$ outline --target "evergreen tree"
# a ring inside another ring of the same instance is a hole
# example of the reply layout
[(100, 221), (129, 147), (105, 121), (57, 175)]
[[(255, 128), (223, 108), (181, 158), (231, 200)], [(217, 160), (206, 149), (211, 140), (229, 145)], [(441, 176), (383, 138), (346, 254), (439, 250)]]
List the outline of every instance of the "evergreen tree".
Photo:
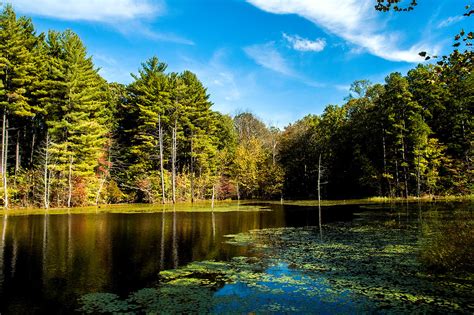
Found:
[(99, 76), (79, 37), (70, 30), (63, 33), (50, 32), (48, 39), (48, 56), (49, 66), (43, 86), (42, 100), (45, 110), (45, 121), (51, 141), (50, 156), (58, 161), (52, 166), (56, 175), (58, 190), (63, 189), (67, 196), (58, 194), (58, 204), (67, 200), (67, 205), (76, 204), (84, 204), (93, 196), (97, 187), (97, 180), (95, 173), (99, 158), (103, 153), (107, 131), (107, 117), (105, 113), (106, 89), (105, 81)]

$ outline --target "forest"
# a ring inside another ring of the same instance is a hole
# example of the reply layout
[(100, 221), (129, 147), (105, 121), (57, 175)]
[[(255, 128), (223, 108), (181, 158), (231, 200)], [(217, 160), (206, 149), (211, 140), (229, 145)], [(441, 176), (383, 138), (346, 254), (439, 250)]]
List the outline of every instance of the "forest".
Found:
[(178, 73), (167, 71), (167, 64), (155, 57), (145, 60), (129, 85), (105, 81), (80, 38), (73, 31), (37, 33), (30, 17), (17, 16), (10, 5), (4, 5), (0, 17), (0, 99), (2, 128), (1, 159), (1, 202), (4, 207), (67, 207), (111, 203), (169, 203), (210, 199), (315, 199), (319, 191), (323, 199), (339, 199), (375, 196), (396, 197), (472, 194), (474, 169), (472, 165), (474, 136), (473, 125), (474, 83), (471, 41), (473, 35), (463, 31), (458, 35), (451, 54), (438, 58), (421, 51), (422, 56), (435, 61), (417, 65), (406, 74), (390, 73), (383, 84), (360, 80), (353, 83), (343, 105), (328, 105), (321, 115), (310, 114), (280, 130), (265, 123), (249, 111), (232, 116), (215, 111), (206, 88), (196, 75), (189, 71)]

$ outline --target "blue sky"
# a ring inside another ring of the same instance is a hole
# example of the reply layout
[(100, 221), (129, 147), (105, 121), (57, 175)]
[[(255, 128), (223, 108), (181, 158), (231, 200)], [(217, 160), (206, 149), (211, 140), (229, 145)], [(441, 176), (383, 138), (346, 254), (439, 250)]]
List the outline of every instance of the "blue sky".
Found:
[(136, 73), (142, 62), (155, 55), (168, 64), (169, 71), (182, 71), (187, 69), (195, 72), (208, 89), (216, 111), (232, 114), (245, 110), (250, 110), (268, 124), (282, 127), (310, 113), (319, 115), (327, 104), (342, 104), (350, 85), (354, 80), (367, 79), (373, 82), (383, 82), (385, 75), (395, 71), (405, 73), (420, 61), (418, 52), (424, 50), (436, 54), (449, 53), (453, 36), (462, 28), (468, 29), (468, 21), (461, 16), (468, 1), (454, 0), (421, 1), (414, 11), (407, 13), (381, 13), (374, 10), (375, 0), (34, 0), (12, 0), (12, 4), (19, 14), (32, 17), (38, 31), (71, 29), (80, 35), (100, 72), (107, 80), (127, 83), (131, 81), (130, 73)]

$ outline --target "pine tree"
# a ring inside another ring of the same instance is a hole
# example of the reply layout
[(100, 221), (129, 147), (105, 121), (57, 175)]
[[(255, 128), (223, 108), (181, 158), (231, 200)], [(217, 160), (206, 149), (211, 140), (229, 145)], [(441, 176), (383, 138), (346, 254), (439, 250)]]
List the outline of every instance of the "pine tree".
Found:
[(108, 117), (104, 114), (106, 97), (106, 87), (105, 82), (98, 74), (79, 37), (70, 30), (63, 33), (50, 32), (48, 38), (49, 69), (43, 87), (45, 91), (41, 100), (46, 111), (45, 116), (46, 123), (51, 140), (50, 155), (56, 159), (57, 163), (53, 166), (56, 176), (58, 189), (66, 188), (67, 197), (63, 196), (62, 201), (67, 200), (67, 205), (87, 203), (88, 198), (92, 198), (97, 187), (97, 180), (95, 172), (106, 141), (107, 125), (106, 121)]

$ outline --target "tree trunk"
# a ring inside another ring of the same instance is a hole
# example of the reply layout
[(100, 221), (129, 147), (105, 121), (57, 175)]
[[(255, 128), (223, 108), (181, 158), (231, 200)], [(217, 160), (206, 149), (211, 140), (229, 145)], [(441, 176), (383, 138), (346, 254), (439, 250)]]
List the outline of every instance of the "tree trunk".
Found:
[(319, 154), (318, 165), (318, 217), (320, 233), (320, 237), (322, 240), (322, 222), (321, 203), (321, 196), (320, 192), (321, 184), (321, 153)]
[(101, 179), (99, 187), (97, 193), (96, 192), (96, 197), (95, 202), (96, 206), (98, 205), (100, 196), (101, 194), (102, 189), (105, 183), (107, 178), (107, 174), (106, 173), (102, 179)]
[(272, 165), (275, 166), (276, 162), (276, 152), (277, 142), (274, 138), (274, 137), (273, 135), (272, 142), (273, 142), (272, 145)]
[(6, 112), (4, 109), (2, 124), (2, 135), (1, 154), (1, 162), (0, 169), (2, 176), (2, 184), (3, 182), (3, 178), (5, 162), (4, 158), (5, 146), (5, 140), (6, 122)]
[(67, 207), (69, 208), (71, 207), (72, 193), (72, 170), (73, 158), (71, 154), (70, 159), (69, 167), (68, 180), (68, 196)]
[(383, 165), (385, 177), (387, 181), (389, 196), (392, 197), (393, 197), (392, 187), (391, 182), (387, 175), (388, 175), (387, 168), (386, 150), (385, 135), (385, 130), (386, 129), (382, 128), (382, 136), (383, 154)]
[(47, 131), (46, 136), (46, 144), (45, 153), (44, 172), (44, 205), (45, 209), (49, 209), (49, 178), (48, 174), (49, 152), (49, 134)]
[(33, 163), (34, 150), (35, 144), (36, 133), (35, 133), (33, 129), (32, 141), (31, 145), (30, 160), (30, 165), (34, 164)]
[(20, 130), (17, 130), (16, 148), (15, 155), (15, 174), (14, 172), (15, 180), (15, 186), (16, 184), (16, 180), (18, 172), (20, 165)]
[(191, 130), (191, 160), (190, 158), (191, 166), (190, 164), (191, 172), (191, 201), (193, 204), (194, 200), (194, 158), (193, 137), (193, 133)]
[(320, 187), (321, 185), (321, 153), (319, 154), (318, 169), (318, 177), (317, 181), (318, 197), (318, 204), (320, 207), (321, 201)]
[(398, 197), (399, 194), (400, 185), (399, 181), (399, 177), (398, 160), (398, 153), (397, 156), (395, 159), (395, 164), (396, 180), (396, 193)]
[(211, 204), (211, 208), (214, 209), (215, 192), (215, 185), (212, 186), (212, 191)]
[(4, 154), (3, 159), (4, 164), (3, 167), (3, 178), (4, 198), (4, 207), (6, 210), (9, 206), (8, 193), (8, 181), (7, 174), (8, 146), (8, 130), (9, 126), (8, 121), (5, 114), (4, 115), (4, 119), (7, 121), (3, 123), (5, 127), (4, 130), (5, 138), (3, 154)]
[(161, 123), (161, 116), (159, 116), (159, 144), (160, 164), (160, 172), (162, 191), (162, 203), (164, 204), (166, 199), (165, 192), (164, 174), (163, 157), (163, 133)]
[[(6, 194), (5, 175), (6, 172), (5, 167), (5, 142), (6, 122), (6, 112), (5, 109), (3, 113), (2, 130), (2, 134), (1, 155), (1, 163), (0, 167), (2, 178), (2, 185), (4, 189), (4, 197), (8, 194)], [(8, 206), (5, 202), (6, 202), (6, 199), (4, 199), (4, 209), (5, 208), (9, 207)]]
[(402, 145), (402, 155), (404, 175), (404, 182), (405, 198), (408, 198), (408, 165), (405, 152), (406, 150), (405, 145), (403, 131), (402, 133), (402, 139), (401, 137)]
[(177, 146), (177, 121), (175, 120), (174, 128), (172, 130), (172, 199), (173, 203), (176, 203), (176, 166)]
[(240, 195), (239, 182), (237, 181), (236, 185), (237, 197), (238, 201), (240, 201)]
[(421, 185), (421, 180), (420, 160), (420, 151), (418, 148), (417, 157), (417, 196), (420, 197)]
[[(99, 200), (103, 186), (104, 186), (108, 176), (110, 173), (110, 169), (106, 169), (108, 170), (105, 170), (104, 175), (100, 182), (100, 183), (96, 196), (95, 204), (98, 205), (99, 201)], [(110, 167), (111, 164), (110, 163), (111, 158), (110, 147), (109, 149), (107, 162), (107, 167)]]

